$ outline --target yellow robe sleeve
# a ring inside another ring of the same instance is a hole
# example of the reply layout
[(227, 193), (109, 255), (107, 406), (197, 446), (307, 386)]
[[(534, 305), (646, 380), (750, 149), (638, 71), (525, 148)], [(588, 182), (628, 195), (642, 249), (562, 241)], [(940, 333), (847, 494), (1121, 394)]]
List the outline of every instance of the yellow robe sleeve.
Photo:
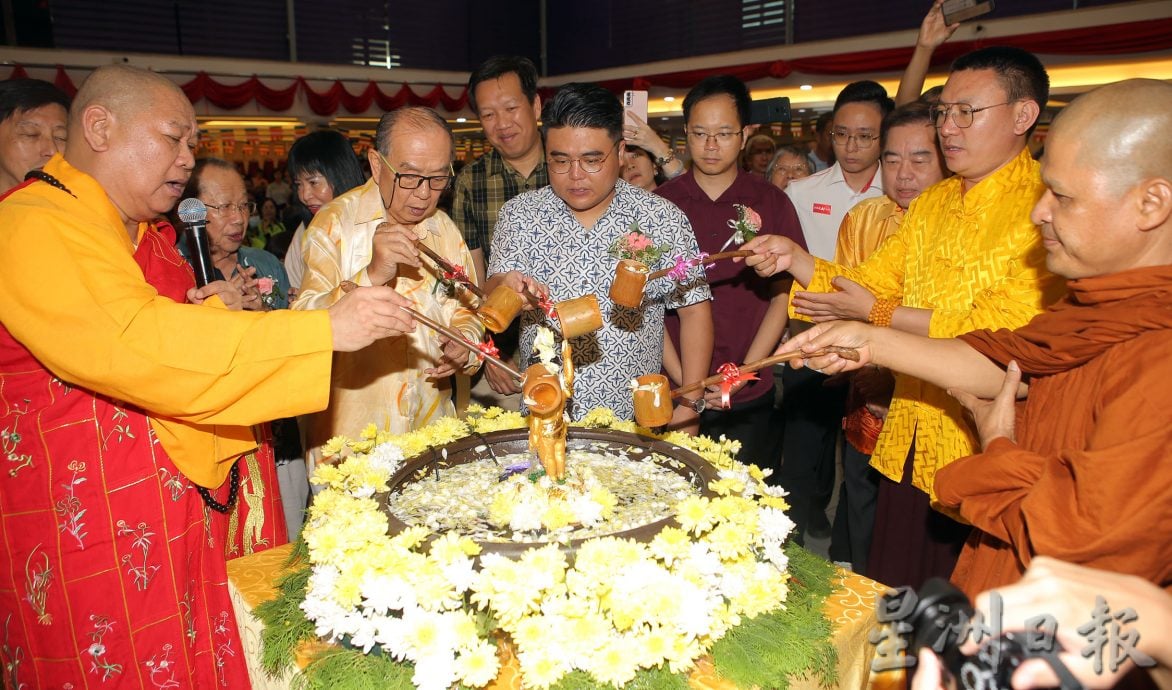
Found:
[[(244, 426), (321, 409), (327, 403), (332, 341), (328, 313), (250, 313), (179, 304), (161, 296), (146, 282), (133, 256), (133, 248), (114, 210), (101, 194), (105, 209), (67, 197), (45, 185), (23, 191), (0, 206), (0, 321), (46, 368), (65, 382), (136, 405), (154, 419), (174, 421), (174, 432), (158, 434), (169, 454), (193, 480), (206, 484), (227, 471), (214, 465), (226, 457), (211, 457), (241, 448), (249, 441), (240, 431), (231, 431), (215, 442), (212, 425)], [(199, 449), (173, 447), (176, 438), (194, 438), (182, 428), (202, 425), (209, 436)], [(84, 181), (70, 181), (72, 189), (89, 202)]]
[(930, 321), (928, 336), (938, 338), (948, 338), (979, 329), (1015, 328), (1025, 324), (1061, 295), (1065, 287), (1062, 279), (1048, 272), (1045, 266), (1045, 253), (1035, 226), (1022, 224), (1005, 227), (1007, 235), (1004, 250), (1010, 257), (1007, 271), (990, 282), (975, 294), (968, 305), (934, 308)]
[[(880, 299), (901, 299), (903, 294), (904, 271), (909, 249), (906, 227), (902, 227), (884, 241), (865, 261), (856, 267), (850, 267), (826, 261), (815, 257), (815, 270), (809, 285), (804, 288), (799, 287), (796, 281), (791, 291), (789, 313), (791, 318), (809, 321), (809, 317), (794, 312), (792, 291), (829, 292), (835, 291), (831, 281), (838, 276), (842, 276), (862, 285)], [(839, 238), (843, 233), (849, 227), (840, 227)], [(847, 225), (850, 219), (849, 215), (843, 220), (843, 226)]]

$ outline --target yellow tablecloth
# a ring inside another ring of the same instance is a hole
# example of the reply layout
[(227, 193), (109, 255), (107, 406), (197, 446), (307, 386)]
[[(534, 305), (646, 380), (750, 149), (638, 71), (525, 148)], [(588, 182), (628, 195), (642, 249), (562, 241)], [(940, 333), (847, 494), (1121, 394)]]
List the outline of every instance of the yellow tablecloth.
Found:
[[(868, 641), (868, 633), (875, 625), (875, 601), (886, 587), (849, 571), (840, 571), (842, 578), (839, 588), (826, 601), (827, 614), (834, 627), (833, 638), (838, 651), (838, 688), (853, 689), (892, 687), (894, 679), (880, 678), (881, 682), (875, 682), (870, 673), (870, 665), (875, 649)], [(273, 680), (265, 674), (260, 663), (260, 632), (263, 626), (250, 614), (253, 607), (275, 596), (274, 584), (292, 547), (288, 545), (228, 561), (229, 587), (253, 687), (257, 690), (284, 690), (288, 688), (293, 671)], [(710, 665), (701, 664), (689, 682), (693, 688), (723, 690), (733, 686), (716, 678)], [(814, 680), (792, 683), (794, 690), (814, 690), (819, 687)]]

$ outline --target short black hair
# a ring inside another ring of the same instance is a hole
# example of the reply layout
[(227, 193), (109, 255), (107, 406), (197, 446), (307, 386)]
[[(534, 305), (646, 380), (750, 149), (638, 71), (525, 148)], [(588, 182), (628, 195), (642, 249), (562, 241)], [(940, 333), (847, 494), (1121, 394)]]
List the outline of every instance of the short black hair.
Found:
[(513, 56), (497, 55), (490, 58), (480, 65), (471, 75), (467, 86), (468, 102), (469, 107), (475, 114), (479, 115), (478, 107), (475, 94), (476, 87), (482, 82), (498, 78), (511, 73), (517, 75), (522, 91), (532, 105), (538, 94), (537, 85), (538, 75), (536, 67), (530, 59), (522, 56)]
[(885, 88), (879, 83), (868, 80), (863, 80), (850, 83), (839, 92), (832, 112), (836, 114), (845, 105), (851, 103), (872, 103), (879, 109), (881, 117), (886, 117), (895, 107), (894, 101), (888, 95)]
[(995, 72), (1010, 101), (1025, 100), (1032, 100), (1037, 103), (1040, 109), (1044, 109), (1048, 100), (1050, 84), (1048, 74), (1043, 64), (1034, 54), (1019, 48), (1004, 46), (994, 46), (976, 50), (961, 56), (954, 61), (951, 68), (952, 72), (968, 70), (991, 70)]
[(729, 96), (733, 99), (741, 126), (749, 124), (751, 105), (751, 98), (749, 90), (743, 81), (731, 75), (713, 75), (702, 80), (690, 90), (684, 100), (683, 111), (685, 126), (690, 120), (690, 114), (694, 106), (707, 98), (723, 94)]
[(287, 166), (290, 177), (294, 180), (303, 173), (323, 175), (329, 184), (335, 197), (363, 184), (365, 179), (357, 157), (348, 139), (339, 132), (331, 130), (323, 130), (310, 133), (296, 140), (289, 149)]
[(882, 120), (880, 145), (885, 147), (888, 132), (891, 128), (918, 124), (930, 127), (934, 126), (934, 120), (932, 114), (932, 105), (925, 100), (916, 100), (897, 107)]
[(68, 112), (71, 100), (66, 94), (54, 85), (42, 80), (25, 78), (0, 81), (0, 122), (7, 120), (15, 114), (53, 104), (61, 105)]
[(563, 127), (604, 129), (612, 141), (618, 142), (622, 135), (624, 113), (621, 102), (614, 94), (600, 86), (588, 83), (570, 83), (560, 88), (552, 98), (543, 105), (542, 124), (543, 134), (547, 134), (549, 130)]
[(823, 112), (817, 119), (815, 125), (815, 132), (819, 133), (823, 132), (826, 128), (832, 124), (833, 118), (833, 112)]

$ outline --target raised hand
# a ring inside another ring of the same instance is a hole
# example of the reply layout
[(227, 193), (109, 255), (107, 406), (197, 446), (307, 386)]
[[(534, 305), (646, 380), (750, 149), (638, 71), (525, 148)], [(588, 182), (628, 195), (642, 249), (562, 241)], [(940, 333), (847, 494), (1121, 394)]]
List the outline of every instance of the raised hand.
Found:
[(419, 252), (415, 245), (416, 238), (412, 230), (403, 225), (384, 222), (378, 225), (372, 239), (372, 257), (367, 267), (367, 274), (373, 285), (384, 285), (397, 276), (399, 263), (415, 267), (420, 267)]

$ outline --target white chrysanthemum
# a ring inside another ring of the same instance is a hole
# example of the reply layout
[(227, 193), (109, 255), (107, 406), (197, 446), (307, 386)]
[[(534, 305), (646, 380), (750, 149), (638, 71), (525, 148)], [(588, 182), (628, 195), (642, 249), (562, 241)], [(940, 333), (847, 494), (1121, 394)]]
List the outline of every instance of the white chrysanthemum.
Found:
[(588, 495), (578, 495), (573, 500), (571, 504), (571, 509), (576, 518), (581, 524), (591, 526), (599, 524), (603, 518), (603, 506)]
[(459, 595), (466, 592), (471, 586), (476, 574), (473, 559), (465, 557), (461, 559), (455, 559), (448, 563), (440, 566), (444, 577)]
[(377, 622), (375, 639), (382, 647), (386, 651), (398, 660), (402, 661), (408, 657), (407, 632), (407, 626), (401, 618), (393, 617), (380, 617)]
[(387, 442), (375, 446), (369, 454), (369, 459), (372, 466), (392, 474), (397, 470), (404, 460), (404, 455), (402, 450), (397, 444)]
[(364, 579), (361, 589), (365, 608), (370, 612), (376, 614), (385, 614), (389, 611), (397, 611), (416, 605), (415, 589), (401, 578), (382, 575), (371, 575)]
[(423, 656), (415, 658), (415, 670), (412, 678), (412, 682), (418, 690), (448, 690), (457, 680), (455, 657), (454, 651), (449, 649), (445, 652), (441, 652), (431, 655)]
[(758, 522), (759, 536), (758, 543), (779, 542), (784, 542), (795, 527), (795, 523), (780, 509), (769, 507), (760, 507), (758, 511)]

